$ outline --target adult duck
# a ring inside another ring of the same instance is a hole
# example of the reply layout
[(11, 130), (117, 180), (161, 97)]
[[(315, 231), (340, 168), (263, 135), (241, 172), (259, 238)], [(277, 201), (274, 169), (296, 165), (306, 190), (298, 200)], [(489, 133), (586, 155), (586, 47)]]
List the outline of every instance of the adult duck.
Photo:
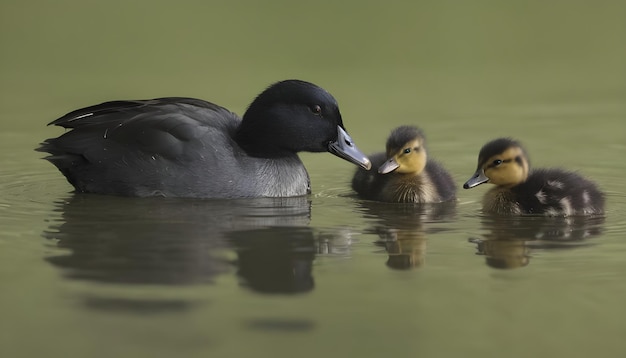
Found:
[(310, 194), (310, 182), (308, 174), (297, 153), (301, 151), (316, 152), (326, 151), (369, 170), (370, 160), (357, 148), (345, 130), (337, 102), (330, 93), (311, 83), (298, 80), (287, 80), (273, 84), (254, 99), (242, 118), (222, 107), (200, 99), (172, 97), (146, 100), (113, 101), (73, 111), (49, 124), (71, 129), (59, 137), (46, 139), (37, 150), (51, 154), (45, 158), (57, 167), (78, 192), (141, 197), (154, 196), (216, 198), (257, 197), (286, 197)]

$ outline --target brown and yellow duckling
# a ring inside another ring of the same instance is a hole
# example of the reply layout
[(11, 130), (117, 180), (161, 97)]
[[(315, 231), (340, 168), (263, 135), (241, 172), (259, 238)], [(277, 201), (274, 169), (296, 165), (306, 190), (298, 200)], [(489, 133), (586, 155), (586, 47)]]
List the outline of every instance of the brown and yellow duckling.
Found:
[(484, 183), (491, 183), (497, 185), (486, 193), (483, 199), (483, 210), (488, 213), (522, 215), (531, 214), (553, 216), (596, 215), (604, 213), (604, 195), (594, 183), (573, 172), (555, 168), (530, 170), (529, 160), (525, 150), (519, 142), (510, 138), (500, 138), (485, 144), (480, 151), (476, 173), (463, 185), (466, 190)]
[(361, 198), (385, 202), (418, 203), (435, 203), (455, 200), (456, 187), (449, 173), (438, 163), (428, 158), (425, 143), (425, 138), (421, 130), (412, 126), (402, 126), (393, 130), (386, 143), (386, 153), (376, 153), (369, 157), (373, 168), (378, 167), (378, 172), (363, 170), (357, 170), (353, 178), (352, 187)]

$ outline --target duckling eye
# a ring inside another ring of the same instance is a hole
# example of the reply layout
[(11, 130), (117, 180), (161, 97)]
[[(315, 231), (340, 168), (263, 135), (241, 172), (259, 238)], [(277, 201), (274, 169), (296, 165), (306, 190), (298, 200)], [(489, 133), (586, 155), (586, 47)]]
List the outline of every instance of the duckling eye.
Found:
[(493, 161), (493, 165), (495, 166), (499, 166), (502, 162), (502, 160), (498, 159), (497, 159)]
[(402, 153), (407, 154), (411, 152), (411, 148), (407, 148), (402, 151), (404, 152)]
[(322, 112), (321, 106), (317, 105), (314, 105), (310, 107), (311, 112), (316, 115), (320, 115)]

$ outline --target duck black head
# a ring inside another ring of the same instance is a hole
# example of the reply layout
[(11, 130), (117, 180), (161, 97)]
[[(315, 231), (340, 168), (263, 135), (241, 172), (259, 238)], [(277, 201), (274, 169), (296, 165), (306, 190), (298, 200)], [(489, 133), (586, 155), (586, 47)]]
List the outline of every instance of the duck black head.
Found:
[(249, 155), (261, 157), (280, 157), (301, 151), (318, 152), (327, 151), (364, 168), (368, 169), (371, 165), (368, 159), (355, 145), (345, 130), (337, 102), (332, 95), (323, 89), (311, 83), (298, 80), (285, 80), (272, 85), (255, 98), (247, 110), (236, 135), (236, 141)]

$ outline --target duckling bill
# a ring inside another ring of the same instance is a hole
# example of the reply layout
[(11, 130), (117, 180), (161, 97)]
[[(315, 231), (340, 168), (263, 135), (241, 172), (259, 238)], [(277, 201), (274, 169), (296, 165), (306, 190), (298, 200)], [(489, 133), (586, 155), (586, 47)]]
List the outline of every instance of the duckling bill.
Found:
[(130, 196), (201, 197), (206, 198), (267, 197), (286, 197), (310, 194), (309, 176), (297, 153), (302, 151), (317, 152), (326, 151), (368, 170), (371, 165), (369, 159), (357, 148), (345, 129), (337, 102), (330, 93), (311, 83), (298, 80), (287, 80), (273, 84), (254, 99), (242, 118), (222, 107), (200, 99), (172, 97), (147, 100), (113, 101), (73, 111), (49, 124), (71, 129), (57, 138), (46, 139), (37, 150), (49, 153), (47, 159), (59, 169), (78, 192)]
[(486, 193), (483, 199), (483, 210), (488, 213), (521, 215), (526, 214), (533, 214), (551, 216), (594, 215), (604, 214), (604, 195), (593, 182), (573, 172), (555, 168), (531, 170), (529, 160), (525, 149), (519, 142), (510, 138), (499, 138), (484, 145), (479, 154), (477, 170), (474, 174), (464, 185), (464, 189), (469, 189), (485, 183), (491, 183), (497, 185)]
[(438, 163), (428, 158), (425, 142), (425, 136), (419, 128), (411, 126), (402, 126), (393, 130), (386, 143), (386, 153), (377, 153), (370, 156), (373, 166), (378, 168), (378, 172), (374, 172), (358, 169), (354, 175), (352, 182), (352, 188), (362, 198), (375, 201), (405, 203), (434, 203), (454, 200), (456, 196), (456, 187), (449, 173)]

